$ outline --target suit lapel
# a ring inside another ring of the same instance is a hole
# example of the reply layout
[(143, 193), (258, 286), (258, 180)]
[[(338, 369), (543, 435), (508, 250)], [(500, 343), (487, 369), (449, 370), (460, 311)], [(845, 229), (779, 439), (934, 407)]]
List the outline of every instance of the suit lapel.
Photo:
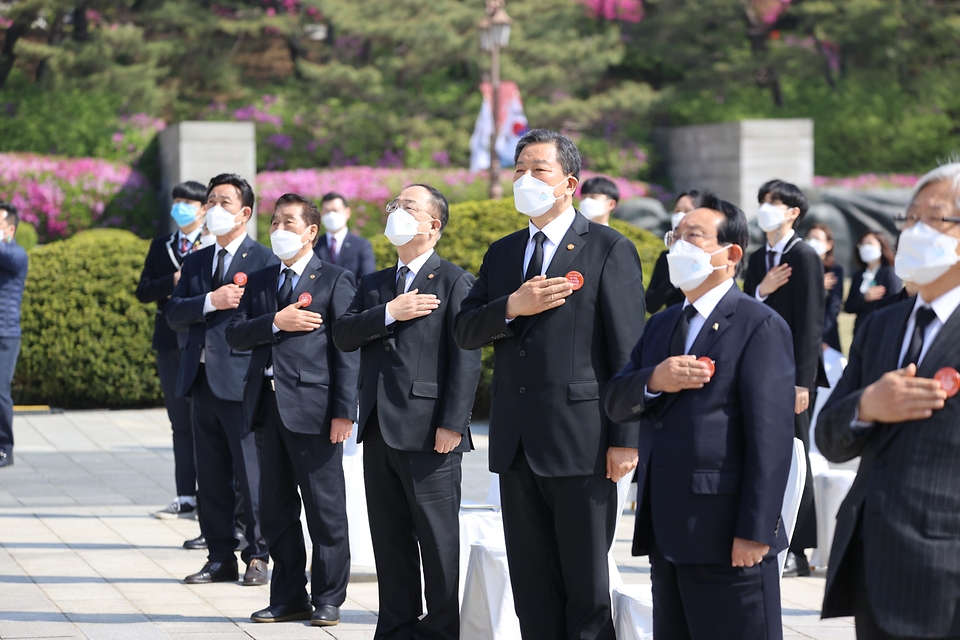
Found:
[(381, 303), (386, 303), (392, 301), (395, 297), (395, 293), (397, 274), (397, 266), (396, 263), (394, 265), (383, 273), (383, 280), (381, 281), (379, 290)]
[(227, 284), (232, 283), (236, 273), (241, 272), (247, 273), (246, 263), (247, 259), (250, 255), (252, 246), (255, 241), (248, 235), (238, 248), (232, 259), (229, 267), (224, 276), (223, 283)]
[(201, 281), (204, 291), (208, 292), (213, 290), (212, 283), (212, 272), (213, 268), (212, 263), (213, 258), (216, 254), (217, 249), (217, 245), (199, 251), (201, 266)]
[(892, 348), (883, 349), (881, 358), (879, 362), (881, 366), (881, 375), (886, 372), (895, 370), (899, 368), (899, 358), (906, 331), (906, 326), (913, 309), (914, 303), (912, 298), (910, 304), (903, 304), (903, 308), (886, 324), (882, 344), (895, 346)]
[(719, 338), (731, 325), (730, 317), (734, 314), (738, 303), (738, 299), (741, 294), (735, 283), (722, 298), (705, 322), (691, 347), (689, 353), (698, 356), (707, 355), (714, 344)]
[(950, 366), (956, 369), (960, 369), (960, 342), (956, 338), (960, 333), (960, 307), (958, 307), (940, 330), (925, 354), (918, 370), (918, 377), (931, 378), (935, 375), (936, 371), (945, 366)]
[(179, 269), (182, 265), (183, 259), (179, 254), (178, 248), (175, 244), (179, 234), (175, 230), (166, 243), (166, 249), (169, 257), (175, 268)]
[(300, 294), (309, 290), (319, 282), (322, 269), (322, 261), (315, 255), (313, 255), (307, 265), (294, 288), (292, 295), (294, 300), (298, 298)]
[(278, 267), (275, 267), (272, 273), (267, 276), (266, 297), (266, 302), (268, 313), (274, 310), (278, 310), (278, 292), (280, 280), (280, 272)]
[(431, 275), (434, 275), (441, 265), (441, 258), (434, 252), (427, 260), (423, 266), (418, 272), (410, 286), (408, 292), (418, 288), (420, 293), (424, 293), (427, 287), (432, 281)]

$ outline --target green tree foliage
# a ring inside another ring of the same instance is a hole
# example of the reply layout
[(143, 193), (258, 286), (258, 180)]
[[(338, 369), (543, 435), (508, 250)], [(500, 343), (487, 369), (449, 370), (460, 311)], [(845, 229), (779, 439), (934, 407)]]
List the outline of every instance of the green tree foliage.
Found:
[(64, 241), (36, 247), (29, 252), (29, 268), (22, 310), (22, 345), (12, 391), (17, 402), (47, 404), (63, 408), (126, 407), (159, 404), (161, 391), (151, 347), (155, 305), (143, 305), (136, 300), (134, 293), (149, 242), (122, 230), (93, 230), (80, 233)]

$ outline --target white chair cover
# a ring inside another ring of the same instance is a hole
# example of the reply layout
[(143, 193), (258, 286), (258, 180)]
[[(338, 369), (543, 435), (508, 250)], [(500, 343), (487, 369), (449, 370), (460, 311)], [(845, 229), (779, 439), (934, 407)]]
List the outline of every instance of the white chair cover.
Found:
[(652, 610), (653, 605), (651, 588), (650, 584), (633, 584), (619, 586), (612, 591), (612, 610), (617, 640), (653, 640), (653, 633)]
[(849, 491), (856, 477), (857, 473), (851, 470), (828, 470), (813, 473), (817, 523), (817, 536), (819, 556), (818, 566), (827, 566), (836, 526), (836, 517), (841, 504)]
[[(806, 468), (805, 451), (801, 440), (794, 438), (793, 455), (781, 512), (781, 522), (788, 540), (792, 538), (796, 523), (801, 497), (806, 476)], [(788, 550), (785, 549), (778, 554), (781, 579)]]
[(515, 612), (506, 554), (502, 544), (479, 541), (470, 546), (468, 568), (461, 612), (461, 637), (466, 639), (501, 640), (521, 640), (519, 621)]

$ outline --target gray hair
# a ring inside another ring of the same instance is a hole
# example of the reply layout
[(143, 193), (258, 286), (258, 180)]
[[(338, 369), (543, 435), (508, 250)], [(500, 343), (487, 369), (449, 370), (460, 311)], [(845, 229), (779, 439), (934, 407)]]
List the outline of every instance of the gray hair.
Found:
[(523, 149), (530, 144), (552, 143), (557, 151), (557, 158), (565, 175), (573, 175), (579, 182), (581, 169), (581, 156), (575, 144), (567, 137), (557, 132), (544, 129), (533, 129), (524, 134), (517, 143), (514, 159), (515, 164)]
[(918, 194), (926, 187), (932, 184), (944, 181), (951, 181), (956, 198), (954, 202), (955, 206), (960, 210), (960, 156), (955, 155), (950, 157), (946, 163), (939, 166), (922, 176), (915, 185), (910, 196), (908, 207), (912, 205)]

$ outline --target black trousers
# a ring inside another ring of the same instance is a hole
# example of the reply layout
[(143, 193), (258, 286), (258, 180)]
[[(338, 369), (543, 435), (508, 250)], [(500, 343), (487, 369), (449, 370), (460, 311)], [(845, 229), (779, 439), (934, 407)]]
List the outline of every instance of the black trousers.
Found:
[[(379, 614), (375, 638), (379, 640), (402, 640), (426, 638), (456, 640), (459, 636), (459, 511), (461, 498), (462, 454), (395, 450), (383, 441), (375, 408), (364, 429), (363, 452), (365, 491), (378, 578)], [(427, 615), (420, 619), (422, 612), (420, 568), (421, 557), (423, 562), (424, 592), (427, 604)]]
[(0, 337), (0, 451), (5, 451), (8, 455), (12, 454), (14, 442), (13, 433), (13, 401), (11, 393), (12, 381), (20, 348), (21, 341), (20, 337)]
[(750, 568), (740, 568), (725, 564), (675, 564), (666, 559), (654, 544), (650, 554), (653, 601), (654, 640), (726, 640), (730, 638), (741, 640), (782, 640), (779, 567), (776, 556), (764, 559), (761, 563)]
[(615, 635), (611, 614), (607, 553), (613, 540), (617, 505), (616, 484), (600, 475), (565, 477), (542, 477), (532, 471), (521, 446), (509, 470), (500, 477), (501, 502), (507, 554), (516, 612), (519, 618), (522, 636), (526, 640), (613, 640)]
[(809, 431), (813, 405), (815, 404), (815, 389), (811, 393), (809, 408), (805, 412), (795, 415), (795, 436), (803, 442), (805, 451), (806, 477), (798, 511), (796, 525), (790, 543), (790, 550), (796, 554), (801, 554), (805, 548), (817, 547), (817, 534), (816, 513), (814, 501), (813, 476), (809, 455), (810, 446), (809, 439)]
[(182, 356), (180, 349), (157, 350), (157, 366), (164, 398), (164, 402), (173, 433), (173, 451), (174, 455), (176, 488), (178, 496), (196, 496), (196, 467), (193, 440), (193, 432), (190, 399), (177, 397), (175, 389)]
[(235, 562), (234, 553), (238, 546), (234, 527), (237, 492), (241, 494), (244, 506), (245, 518), (244, 536), (247, 544), (240, 555), (246, 565), (254, 558), (267, 559), (268, 552), (259, 521), (259, 495), (260, 471), (254, 433), (244, 433), (244, 416), (242, 403), (217, 398), (210, 389), (204, 368), (201, 364), (192, 391), (194, 439), (198, 480), (198, 500), (202, 505), (199, 515), (200, 529), (208, 543), (208, 561), (213, 562)]
[(312, 544), (311, 599), (314, 605), (342, 605), (345, 600), (350, 568), (350, 561), (344, 477), (342, 463), (343, 445), (331, 443), (328, 435), (303, 434), (290, 431), (283, 424), (277, 405), (276, 394), (266, 385), (263, 390), (254, 429), (260, 464), (260, 523), (274, 563), (270, 588), (270, 605), (301, 603), (307, 598), (305, 573), (306, 553), (301, 522), (301, 495)]

